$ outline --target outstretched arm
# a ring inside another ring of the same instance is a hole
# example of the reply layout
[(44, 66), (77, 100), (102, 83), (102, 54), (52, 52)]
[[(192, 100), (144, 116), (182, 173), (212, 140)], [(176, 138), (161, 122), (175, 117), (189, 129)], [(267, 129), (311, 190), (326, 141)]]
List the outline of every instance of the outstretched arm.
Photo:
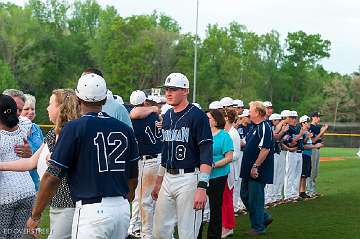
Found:
[(41, 152), (45, 144), (42, 144), (40, 148), (37, 150), (35, 154), (30, 157), (32, 158), (25, 159), (27, 158), (22, 158), (18, 160), (14, 161), (4, 162), (0, 162), (0, 171), (16, 171), (20, 172), (32, 170), (32, 169), (36, 168)]
[(130, 111), (130, 118), (133, 119), (143, 119), (150, 115), (151, 113), (156, 112), (154, 113), (159, 113), (159, 111), (158, 107), (154, 106), (149, 107), (143, 106), (141, 107), (136, 107)]

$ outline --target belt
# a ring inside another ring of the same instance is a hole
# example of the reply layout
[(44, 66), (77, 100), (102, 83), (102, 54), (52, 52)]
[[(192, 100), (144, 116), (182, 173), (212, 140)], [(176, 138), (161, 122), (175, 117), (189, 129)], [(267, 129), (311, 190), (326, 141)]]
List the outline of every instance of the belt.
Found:
[(158, 154), (153, 154), (155, 155), (143, 155), (142, 158), (144, 160), (156, 158), (158, 157)]
[(93, 198), (80, 200), (82, 205), (92, 204), (97, 203), (101, 203), (102, 201), (102, 197), (97, 197)]
[(302, 153), (302, 150), (298, 150), (295, 152), (299, 153)]
[(176, 175), (180, 174), (189, 173), (195, 172), (195, 168), (178, 169), (174, 168), (167, 168), (166, 171), (170, 174)]

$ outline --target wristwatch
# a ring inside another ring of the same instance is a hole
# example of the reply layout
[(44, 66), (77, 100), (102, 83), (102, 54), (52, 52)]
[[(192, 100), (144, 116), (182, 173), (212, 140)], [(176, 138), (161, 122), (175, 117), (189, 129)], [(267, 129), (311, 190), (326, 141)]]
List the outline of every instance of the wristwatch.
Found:
[(259, 164), (258, 166), (255, 162), (252, 167), (252, 168), (256, 168), (256, 170), (259, 166)]

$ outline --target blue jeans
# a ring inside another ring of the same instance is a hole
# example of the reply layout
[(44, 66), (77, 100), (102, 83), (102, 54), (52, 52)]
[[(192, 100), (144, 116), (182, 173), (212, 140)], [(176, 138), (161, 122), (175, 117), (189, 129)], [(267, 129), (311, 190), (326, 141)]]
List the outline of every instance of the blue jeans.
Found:
[(264, 190), (265, 184), (260, 182), (255, 181), (251, 179), (242, 179), (240, 195), (243, 202), (249, 213), (250, 220), (251, 224), (251, 228), (255, 230), (260, 233), (264, 233), (266, 230), (264, 222), (271, 219), (271, 215), (264, 209), (264, 203), (265, 199), (264, 194)]

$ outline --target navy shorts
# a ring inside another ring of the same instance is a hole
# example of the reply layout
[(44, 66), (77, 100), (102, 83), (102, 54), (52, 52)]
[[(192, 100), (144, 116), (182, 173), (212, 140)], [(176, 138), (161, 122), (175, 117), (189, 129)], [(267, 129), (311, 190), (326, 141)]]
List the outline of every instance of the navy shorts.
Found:
[(306, 178), (309, 177), (310, 177), (311, 173), (311, 156), (303, 154), (302, 155), (303, 162), (302, 167), (302, 172), (301, 176)]

